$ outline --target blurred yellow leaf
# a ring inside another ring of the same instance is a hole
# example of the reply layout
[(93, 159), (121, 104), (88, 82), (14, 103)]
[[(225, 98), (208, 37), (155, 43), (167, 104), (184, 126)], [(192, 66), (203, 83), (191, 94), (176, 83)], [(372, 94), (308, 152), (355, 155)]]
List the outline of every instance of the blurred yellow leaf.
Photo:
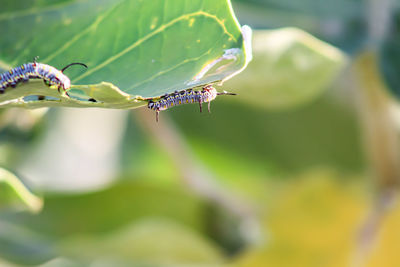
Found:
[(274, 187), (275, 192), (270, 192), (274, 196), (269, 196), (263, 212), (263, 227), (266, 233), (266, 243), (259, 247), (250, 249), (239, 257), (235, 266), (242, 267), (277, 266), (303, 266), (307, 267), (316, 266), (348, 266), (354, 249), (356, 235), (365, 211), (365, 199), (360, 192), (354, 185), (347, 183), (334, 174), (324, 171), (317, 171), (306, 174), (279, 187)]
[(369, 259), (367, 259), (368, 263), (367, 267), (395, 267), (400, 266), (400, 253), (399, 255), (400, 247), (400, 206), (397, 202), (394, 208), (390, 211), (383, 221), (377, 238), (376, 245), (375, 243)]

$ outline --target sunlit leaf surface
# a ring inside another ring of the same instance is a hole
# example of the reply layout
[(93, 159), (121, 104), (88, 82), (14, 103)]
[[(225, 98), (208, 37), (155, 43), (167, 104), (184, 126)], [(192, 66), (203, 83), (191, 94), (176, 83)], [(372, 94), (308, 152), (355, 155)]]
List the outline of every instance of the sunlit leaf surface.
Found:
[[(138, 106), (135, 101), (131, 102), (136, 96), (153, 97), (222, 80), (240, 71), (246, 64), (246, 54), (241, 30), (234, 16), (229, 1), (225, 0), (214, 1), (164, 0), (149, 1), (131, 0), (106, 1), (102, 0), (74, 1), (64, 1), (60, 2), (44, 1), (27, 4), (22, 0), (10, 2), (7, 8), (0, 11), (0, 35), (8, 37), (0, 39), (0, 68), (6, 69), (31, 61), (34, 56), (40, 56), (39, 61), (53, 66), (59, 69), (72, 62), (82, 62), (88, 65), (90, 69), (72, 68), (65, 71), (75, 85), (93, 85), (98, 93), (107, 97), (97, 100), (109, 107), (121, 108)], [(83, 102), (93, 97), (79, 86), (75, 87), (79, 92), (70, 92), (76, 102), (56, 94), (56, 90), (35, 84), (32, 86), (24, 84), (16, 88), (12, 99), (19, 99), (23, 96), (40, 95), (62, 98), (58, 101), (48, 101), (28, 103), (25, 107), (54, 106), (94, 106)], [(109, 87), (95, 87), (103, 81), (112, 83), (122, 92), (133, 96), (123, 106), (115, 104), (112, 98), (109, 102), (107, 95), (115, 92), (108, 93)], [(3, 102), (9, 99), (7, 91), (0, 99)], [(27, 103), (33, 99), (23, 99)]]

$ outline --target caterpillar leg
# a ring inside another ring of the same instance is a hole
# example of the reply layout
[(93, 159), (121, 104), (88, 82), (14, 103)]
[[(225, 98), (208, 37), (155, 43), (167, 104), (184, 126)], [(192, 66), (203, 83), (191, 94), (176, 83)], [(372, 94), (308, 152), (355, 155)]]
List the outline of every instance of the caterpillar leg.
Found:
[(159, 111), (157, 108), (156, 113), (156, 122), (160, 121), (159, 120)]
[(201, 114), (202, 112), (202, 103), (204, 103), (200, 100), (199, 102), (200, 112)]
[(67, 96), (70, 97), (70, 96), (66, 90), (64, 90), (66, 89), (61, 86), (58, 87), (58, 91), (61, 95), (61, 93), (60, 89), (62, 88)]

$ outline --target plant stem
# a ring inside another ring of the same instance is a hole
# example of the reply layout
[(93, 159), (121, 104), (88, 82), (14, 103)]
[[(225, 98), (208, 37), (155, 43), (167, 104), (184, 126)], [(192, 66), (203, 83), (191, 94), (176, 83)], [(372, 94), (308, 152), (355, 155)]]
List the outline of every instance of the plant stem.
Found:
[(377, 192), (370, 213), (367, 217), (360, 230), (354, 262), (354, 266), (365, 266), (372, 247), (376, 240), (381, 224), (390, 208), (395, 198), (396, 190), (399, 184), (400, 172), (400, 157), (399, 142), (396, 127), (390, 112), (392, 102), (385, 86), (378, 67), (377, 53), (372, 49), (367, 49), (355, 59), (353, 66), (352, 73), (355, 80), (356, 98), (358, 102), (361, 125), (364, 140), (365, 148), (372, 174), (375, 178), (375, 182)]
[(365, 266), (368, 262), (368, 257), (375, 242), (383, 221), (394, 201), (400, 178), (400, 161), (399, 142), (394, 120), (390, 113), (392, 102), (379, 70), (379, 63), (378, 52), (386, 39), (391, 27), (391, 22), (393, 9), (392, 0), (367, 0), (367, 13), (368, 32), (367, 45), (363, 52), (354, 60), (352, 73), (356, 83), (356, 100), (358, 101), (360, 114), (362, 131), (364, 135), (364, 141), (367, 154), (377, 191), (370, 213), (367, 217), (361, 228), (354, 260), (354, 266)]
[(253, 211), (250, 206), (221, 187), (216, 183), (216, 179), (210, 171), (198, 160), (196, 160), (194, 155), (189, 146), (185, 141), (185, 139), (174, 125), (172, 120), (164, 114), (157, 124), (154, 117), (154, 112), (146, 109), (136, 109), (133, 114), (139, 114), (137, 116), (146, 132), (153, 136), (162, 148), (168, 153), (174, 164), (179, 171), (183, 183), (187, 185), (191, 190), (207, 200), (217, 204), (240, 220), (239, 229), (244, 240), (251, 243), (256, 241), (259, 237), (259, 227)]

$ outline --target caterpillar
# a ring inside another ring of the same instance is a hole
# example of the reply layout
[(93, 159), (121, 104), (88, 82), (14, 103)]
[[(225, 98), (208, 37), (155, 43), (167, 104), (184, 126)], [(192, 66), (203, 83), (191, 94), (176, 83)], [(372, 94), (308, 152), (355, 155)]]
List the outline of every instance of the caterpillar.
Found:
[(215, 88), (211, 85), (206, 85), (208, 86), (203, 87), (201, 91), (198, 91), (191, 89), (184, 90), (180, 91), (176, 91), (171, 94), (166, 94), (162, 96), (158, 99), (150, 99), (148, 103), (148, 108), (156, 111), (156, 120), (158, 123), (159, 117), (159, 112), (167, 109), (174, 106), (183, 104), (194, 103), (199, 102), (200, 112), (202, 112), (202, 104), (208, 101), (208, 111), (210, 114), (210, 105), (211, 101), (215, 99), (219, 95), (236, 95), (235, 93), (231, 93), (226, 91), (221, 92), (217, 92)]
[(62, 88), (68, 97), (69, 96), (67, 92), (71, 85), (70, 80), (63, 72), (71, 66), (76, 65), (80, 65), (86, 68), (88, 67), (85, 64), (77, 62), (71, 63), (65, 66), (63, 69), (59, 70), (49, 65), (37, 62), (38, 57), (33, 58), (33, 63), (27, 63), (13, 69), (0, 75), (0, 94), (4, 93), (6, 88), (10, 87), (15, 88), (19, 82), (27, 82), (31, 79), (43, 79), (44, 83), (49, 86), (57, 86), (59, 93)]

